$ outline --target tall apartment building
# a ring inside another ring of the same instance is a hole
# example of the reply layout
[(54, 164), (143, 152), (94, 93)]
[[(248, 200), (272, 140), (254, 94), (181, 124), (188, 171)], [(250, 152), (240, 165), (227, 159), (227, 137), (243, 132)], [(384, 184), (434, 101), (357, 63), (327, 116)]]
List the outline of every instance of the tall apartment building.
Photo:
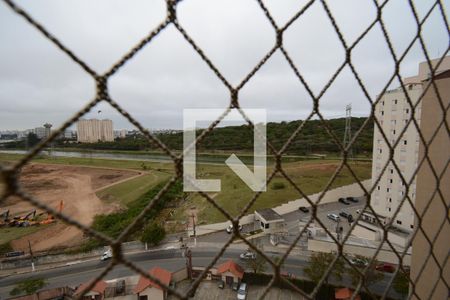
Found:
[[(375, 125), (374, 131), (372, 173), (372, 182), (376, 187), (372, 197), (371, 204), (377, 214), (390, 219), (394, 214), (401, 203), (402, 205), (393, 222), (396, 227), (409, 231), (414, 230), (414, 212), (408, 201), (402, 201), (407, 191), (406, 186), (401, 179), (400, 173), (409, 185), (408, 195), (413, 204), (416, 197), (416, 179), (414, 175), (418, 163), (419, 147), (419, 134), (417, 128), (412, 122), (408, 124), (409, 120), (414, 117), (420, 127), (421, 121), (422, 101), (418, 102), (423, 93), (424, 82), (428, 79), (430, 74), (427, 62), (421, 62), (419, 66), (418, 76), (409, 77), (404, 79), (406, 94), (402, 87), (386, 91), (375, 108), (375, 117), (379, 122), (387, 140), (383, 136), (380, 129)], [(438, 73), (450, 69), (450, 57), (446, 57), (439, 67)], [(401, 172), (398, 172), (391, 161), (389, 161), (390, 153), (388, 145), (392, 146), (398, 141), (398, 145), (394, 148), (393, 159)], [(433, 60), (431, 64), (436, 65), (438, 60)], [(411, 104), (407, 100), (407, 94), (410, 98)], [(383, 173), (383, 170), (387, 163), (387, 168)]]
[[(444, 107), (450, 107), (450, 70), (437, 73), (433, 80), (440, 94), (440, 101), (432, 87), (423, 96), (423, 102), (421, 132), (428, 147), (428, 156), (435, 171), (431, 169), (427, 160), (420, 168), (417, 174), (417, 191), (415, 207), (421, 216), (421, 230), (417, 232), (412, 244), (411, 278), (415, 284), (415, 293), (411, 295), (412, 299), (447, 299), (449, 295), (448, 284), (450, 280), (450, 263), (448, 263), (448, 256), (450, 252), (450, 224), (448, 220), (450, 203), (450, 168), (448, 164), (450, 160), (450, 136), (445, 126), (440, 126), (443, 120), (450, 124), (450, 113), (445, 115), (441, 107), (441, 100)], [(419, 160), (425, 156), (425, 145), (421, 142), (419, 148)], [(438, 185), (441, 193), (434, 193)], [(439, 180), (435, 177), (434, 172), (440, 175)], [(434, 258), (427, 259), (433, 254)], [(433, 242), (431, 244), (427, 238)]]
[(48, 123), (47, 123), (42, 126), (44, 127), (37, 127), (33, 130), (36, 135), (39, 139), (46, 138), (51, 135), (51, 129), (52, 125)]
[(77, 122), (77, 138), (78, 142), (87, 143), (93, 143), (101, 141), (114, 141), (113, 124), (111, 120), (105, 119), (101, 120), (95, 119), (82, 119)]

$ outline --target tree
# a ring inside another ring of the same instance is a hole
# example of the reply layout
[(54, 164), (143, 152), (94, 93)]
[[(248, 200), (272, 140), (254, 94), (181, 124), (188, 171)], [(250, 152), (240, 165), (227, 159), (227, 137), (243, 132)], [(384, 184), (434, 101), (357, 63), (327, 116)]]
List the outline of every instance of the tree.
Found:
[(150, 224), (145, 227), (141, 237), (141, 241), (144, 243), (148, 243), (152, 245), (156, 245), (163, 240), (166, 234), (165, 229), (161, 226), (159, 225), (155, 222), (151, 222)]
[(27, 145), (30, 149), (31, 148), (40, 142), (40, 140), (36, 134), (34, 133), (29, 133), (27, 136)]
[(409, 291), (409, 279), (410, 275), (408, 270), (406, 273), (401, 270), (400, 269), (394, 279), (393, 284), (394, 290), (400, 294), (404, 295), (408, 295)]
[[(383, 279), (385, 274), (376, 270), (376, 267), (379, 263), (375, 258), (371, 264), (370, 258), (356, 254), (355, 259), (358, 263), (353, 265), (353, 267), (347, 267), (347, 271), (352, 281), (352, 283), (355, 287), (359, 282), (362, 279), (365, 286), (369, 286)], [(356, 271), (359, 270), (360, 272)], [(362, 274), (361, 276), (360, 271)]]
[[(309, 264), (304, 270), (305, 274), (309, 277), (311, 281), (315, 282), (317, 284), (321, 279), (335, 258), (335, 254), (331, 253), (323, 253), (313, 253), (309, 260)], [(344, 266), (344, 262), (342, 258), (339, 258), (334, 265), (330, 273), (330, 275), (334, 275), (339, 281), (342, 280), (342, 275), (345, 269)], [(325, 278), (325, 283), (328, 284), (329, 275)]]
[(267, 262), (263, 256), (258, 255), (257, 254), (255, 259), (250, 259), (246, 260), (245, 264), (247, 269), (248, 268), (251, 269), (255, 274), (257, 273), (261, 273), (265, 271), (267, 266)]
[(10, 295), (13, 296), (18, 295), (23, 293), (27, 295), (34, 294), (34, 293), (48, 284), (44, 279), (40, 278), (30, 278), (20, 282), (15, 286), (13, 290), (10, 291)]

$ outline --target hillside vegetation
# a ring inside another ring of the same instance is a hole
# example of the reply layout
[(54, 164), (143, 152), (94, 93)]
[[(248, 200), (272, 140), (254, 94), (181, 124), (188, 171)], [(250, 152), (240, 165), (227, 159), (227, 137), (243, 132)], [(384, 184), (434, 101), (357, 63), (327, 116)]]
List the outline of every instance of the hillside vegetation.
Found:
[[(253, 151), (253, 131), (248, 124), (240, 126), (232, 126), (216, 128), (205, 137), (198, 146), (198, 150), (203, 152), (226, 151), (234, 151), (249, 152)], [(292, 142), (291, 146), (287, 149), (286, 153), (294, 155), (306, 155), (314, 153), (339, 153), (339, 147), (327, 132), (321, 120), (311, 120), (306, 122), (302, 130)], [(119, 139), (113, 142), (102, 142), (91, 144), (65, 144), (61, 143), (55, 146), (67, 146), (84, 149), (103, 150), (155, 150), (159, 148), (156, 145), (152, 144), (140, 135)], [(268, 139), (276, 149), (280, 149), (288, 139), (300, 125), (303, 121), (299, 120), (290, 122), (272, 123), (267, 123), (267, 135)], [(354, 154), (368, 155), (372, 152), (373, 132), (373, 122), (370, 120), (358, 137), (353, 147)], [(183, 146), (183, 132), (176, 133), (160, 133), (156, 136), (171, 149), (176, 150), (181, 150)], [(337, 119), (330, 119), (325, 121), (331, 130), (342, 143), (345, 130), (345, 118), (339, 118)], [(368, 118), (352, 118), (352, 132), (354, 135)], [(200, 129), (197, 135), (202, 131)]]

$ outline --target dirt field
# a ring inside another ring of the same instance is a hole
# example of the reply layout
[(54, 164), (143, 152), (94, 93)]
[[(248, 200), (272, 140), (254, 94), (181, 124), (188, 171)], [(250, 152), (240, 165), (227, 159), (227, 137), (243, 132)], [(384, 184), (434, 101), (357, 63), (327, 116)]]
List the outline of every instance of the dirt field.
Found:
[[(61, 200), (63, 201), (63, 208), (62, 213), (76, 220), (85, 225), (91, 224), (95, 215), (110, 212), (118, 209), (117, 205), (103, 203), (94, 193), (99, 189), (141, 175), (142, 172), (127, 170), (96, 168), (76, 166), (30, 164), (23, 169), (20, 180), (25, 190), (56, 210)], [(12, 241), (12, 246), (18, 250), (27, 249), (29, 239), (35, 251), (43, 250), (63, 246), (70, 246), (79, 243), (84, 233), (72, 226), (68, 226), (60, 221), (56, 224), (45, 227), (40, 231), (19, 239)], [(2, 204), (1, 212), (9, 208), (11, 216), (25, 213), (35, 209), (32, 205), (18, 198), (10, 197)]]

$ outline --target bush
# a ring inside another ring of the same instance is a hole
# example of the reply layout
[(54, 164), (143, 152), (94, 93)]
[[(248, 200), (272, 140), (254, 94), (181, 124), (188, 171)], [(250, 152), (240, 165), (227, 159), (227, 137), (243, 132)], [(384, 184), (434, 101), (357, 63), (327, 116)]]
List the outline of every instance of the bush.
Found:
[(282, 182), (274, 182), (271, 187), (273, 191), (274, 190), (278, 190), (283, 189), (286, 187), (284, 183)]
[[(125, 228), (127, 228), (164, 186), (166, 183), (161, 183), (156, 186), (139, 198), (128, 204), (128, 209), (123, 211), (105, 215), (97, 215), (94, 219), (92, 227), (96, 230), (101, 232), (113, 238), (117, 238)], [(155, 218), (166, 205), (173, 200), (182, 196), (182, 182), (176, 182), (168, 191), (155, 202), (151, 210), (145, 214), (143, 222)], [(139, 226), (136, 226), (130, 233), (129, 238), (132, 238), (132, 235), (135, 234)]]
[(23, 293), (27, 295), (34, 294), (34, 293), (48, 284), (44, 279), (40, 278), (30, 278), (18, 283), (14, 288), (14, 289), (10, 291), (10, 295), (15, 296)]
[(152, 245), (156, 245), (163, 240), (166, 234), (165, 229), (161, 226), (154, 222), (151, 223), (145, 227), (141, 237), (141, 241), (144, 243), (148, 243)]
[(3, 255), (9, 252), (13, 251), (13, 249), (10, 243), (11, 242), (7, 242), (7, 243), (0, 244), (0, 255)]

